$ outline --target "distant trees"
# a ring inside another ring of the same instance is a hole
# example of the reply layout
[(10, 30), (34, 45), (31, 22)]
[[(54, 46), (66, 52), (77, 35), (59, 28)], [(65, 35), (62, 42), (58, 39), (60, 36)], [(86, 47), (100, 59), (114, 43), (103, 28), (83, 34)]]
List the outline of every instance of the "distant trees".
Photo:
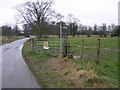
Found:
[(17, 35), (19, 35), (20, 31), (18, 30), (20, 30), (18, 26), (19, 25), (15, 25), (13, 29), (14, 30), (14, 34)]
[(105, 23), (103, 23), (102, 27), (101, 25), (100, 36), (102, 37), (106, 37), (107, 35), (107, 28)]
[(99, 35), (98, 30), (98, 25), (95, 24), (93, 27), (93, 35)]
[(29, 25), (31, 24), (24, 24), (23, 27), (25, 37), (26, 36), (33, 35), (33, 30), (31, 26)]
[(74, 23), (69, 23), (68, 29), (69, 29), (72, 36), (75, 36), (77, 32), (78, 26)]
[(89, 37), (91, 37), (92, 33), (92, 28), (93, 27), (89, 26), (87, 32), (86, 30), (86, 35)]
[[(80, 24), (78, 28), (77, 34), (82, 35), (87, 35), (89, 37), (92, 35), (99, 35), (101, 37), (106, 37), (108, 35), (112, 35), (113, 33), (113, 31), (117, 30), (115, 29), (115, 25), (114, 24), (110, 25), (107, 26), (104, 22), (103, 24), (99, 26), (95, 24), (93, 27), (85, 25)], [(114, 33), (115, 33), (115, 32), (114, 31)]]
[(62, 33), (65, 34), (69, 33), (69, 29), (66, 27), (68, 27), (66, 23), (67, 22), (60, 21), (56, 23), (54, 22), (51, 23), (51, 25), (50, 23), (46, 32), (46, 34), (50, 35), (50, 34), (54, 35), (58, 35), (59, 38), (60, 36), (60, 25), (62, 25)]
[(7, 36), (9, 39), (11, 36), (15, 36), (19, 35), (19, 28), (16, 24), (14, 28), (10, 27), (12, 26), (6, 25), (5, 25), (1, 26), (2, 37), (3, 36)]
[(5, 25), (1, 27), (2, 32), (2, 36), (7, 36), (9, 38), (13, 35), (14, 35), (12, 28), (9, 26)]
[(46, 28), (49, 22), (56, 19), (56, 21), (62, 18), (62, 15), (58, 13), (54, 13), (56, 12), (52, 9), (53, 2), (54, 4), (53, 0), (38, 0), (34, 1), (30, 1), (25, 3), (18, 6), (17, 9), (22, 18), (23, 22), (22, 20), (22, 23), (25, 23), (31, 26), (33, 30), (35, 36), (36, 35), (40, 40), (46, 31), (48, 29)]
[(100, 35), (100, 37), (106, 37), (107, 35), (111, 35), (111, 33), (114, 27), (114, 25), (112, 25), (106, 26), (108, 25), (104, 23), (100, 26), (99, 26), (95, 24), (93, 27), (80, 24), (79, 22), (80, 20), (76, 18), (71, 14), (68, 15), (68, 21), (66, 22), (60, 22), (59, 20), (64, 17), (59, 13), (56, 13), (52, 8), (53, 3), (54, 5), (54, 1), (52, 0), (36, 0), (32, 1), (32, 0), (25, 3), (18, 5), (16, 9), (18, 10), (19, 14), (22, 17), (19, 17), (20, 21), (24, 24), (23, 27), (25, 35), (32, 34), (34, 34), (37, 38), (41, 39), (43, 37), (47, 35), (53, 34), (54, 35), (59, 35), (59, 28), (61, 24), (63, 27), (67, 27), (68, 28), (63, 28), (63, 33), (66, 34), (71, 34), (72, 36), (79, 35), (87, 35), (89, 38), (92, 35)]
[(78, 27), (79, 19), (75, 18), (72, 14), (69, 14), (68, 17), (68, 29), (69, 29), (72, 36), (75, 36), (76, 35), (78, 31)]
[[(110, 25), (108, 25), (108, 26), (104, 24), (104, 25), (99, 26), (95, 24), (93, 27), (85, 25), (80, 24), (78, 27), (75, 23), (69, 23), (69, 24), (65, 22), (61, 21), (58, 21), (60, 22), (54, 23), (56, 22), (46, 23), (46, 30), (43, 36), (43, 37), (47, 37), (47, 35), (56, 35), (61, 36), (59, 35), (60, 33), (60, 26), (61, 24), (63, 28), (62, 29), (63, 34), (68, 34), (73, 36), (80, 35), (86, 35), (87, 37), (91, 37), (91, 35), (99, 35), (101, 37), (106, 37), (106, 35), (117, 36), (119, 36), (120, 34), (120, 26), (115, 26), (114, 24)], [(24, 24), (23, 27), (24, 33), (22, 34), (20, 34), (20, 30), (18, 26), (16, 25), (12, 28), (11, 26), (7, 25), (3, 25), (1, 28), (2, 35), (7, 36), (8, 38), (14, 35), (26, 35), (24, 36), (34, 35), (34, 34), (33, 30), (34, 31), (31, 25), (29, 24)]]
[(111, 37), (116, 36), (120, 37), (120, 25), (119, 25), (115, 27), (111, 34), (113, 36)]

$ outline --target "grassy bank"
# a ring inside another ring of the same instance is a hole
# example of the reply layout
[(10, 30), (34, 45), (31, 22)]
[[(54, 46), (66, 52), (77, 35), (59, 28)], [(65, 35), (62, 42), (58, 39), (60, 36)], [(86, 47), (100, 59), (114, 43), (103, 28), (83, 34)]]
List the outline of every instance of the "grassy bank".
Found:
[[(78, 50), (79, 51), (81, 43), (80, 41), (83, 39), (85, 40), (85, 46), (89, 46), (86, 48), (84, 48), (84, 56), (83, 63), (81, 60), (67, 59), (68, 58), (61, 59), (61, 60), (56, 57), (44, 54), (45, 55), (40, 55), (32, 51), (30, 44), (30, 42), (28, 41), (23, 48), (23, 54), (24, 58), (30, 69), (34, 74), (40, 83), (42, 83), (43, 86), (47, 88), (114, 88), (118, 87), (118, 51), (116, 51), (118, 48), (118, 38), (101, 38), (101, 46), (100, 63), (97, 67), (96, 62), (97, 59), (95, 53), (96, 55), (97, 49), (95, 48), (87, 48), (90, 46), (96, 46), (97, 44), (97, 38), (93, 37), (89, 38), (85, 37), (78, 37), (74, 38), (69, 38), (69, 42), (72, 43), (73, 43), (73, 47), (70, 48), (74, 51)], [(55, 41), (60, 39), (57, 38), (50, 38), (46, 40), (51, 40)]]
[(8, 38), (7, 36), (0, 36), (0, 46), (2, 44), (9, 43), (16, 40), (23, 38), (25, 37), (21, 36), (23, 37), (17, 36), (12, 36)]

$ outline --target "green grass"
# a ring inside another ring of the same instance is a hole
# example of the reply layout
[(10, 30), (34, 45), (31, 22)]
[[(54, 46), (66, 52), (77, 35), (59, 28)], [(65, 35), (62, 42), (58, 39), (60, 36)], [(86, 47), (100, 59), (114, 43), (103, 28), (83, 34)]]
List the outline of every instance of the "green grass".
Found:
[(2, 44), (9, 43), (16, 40), (23, 38), (24, 38), (24, 36), (20, 37), (21, 36), (12, 36), (8, 38), (7, 36), (0, 36), (0, 46)]
[[(75, 61), (77, 65), (81, 66), (80, 70), (81, 69), (90, 69), (90, 68), (87, 68), (87, 64), (90, 60), (94, 65), (94, 66), (95, 67), (91, 68), (92, 69), (96, 70), (98, 75), (101, 76), (101, 80), (103, 80), (107, 83), (104, 84), (106, 88), (107, 87), (111, 88), (116, 87), (118, 87), (118, 51), (116, 51), (118, 48), (118, 38), (100, 38), (101, 42), (100, 61), (100, 65), (98, 66), (97, 67), (96, 62), (97, 58), (93, 58), (83, 59), (85, 60), (84, 63), (82, 63), (79, 61)], [(81, 39), (75, 38), (77, 39), (71, 38), (70, 41), (71, 42), (78, 44), (79, 44), (82, 39), (84, 39), (85, 43), (84, 42), (85, 46), (93, 46), (97, 45), (97, 38), (92, 38), (94, 37), (88, 38), (84, 37), (86, 38), (79, 38)], [(96, 52), (97, 50), (97, 48), (89, 48), (91, 49), (87, 48), (89, 49), (84, 49), (84, 53), (92, 52), (91, 53), (94, 51)], [(107, 50), (103, 48), (108, 48), (112, 50)]]
[[(97, 47), (96, 47), (98, 44), (98, 40), (96, 39), (100, 39), (101, 47), (101, 49), (106, 49), (104, 48), (111, 49), (114, 51), (118, 49), (118, 38), (116, 37), (111, 38), (111, 37), (102, 38), (94, 37), (74, 37), (76, 38), (72, 37), (69, 37), (68, 42), (69, 44), (70, 42), (70, 47), (71, 45), (70, 49), (75, 52), (76, 55), (79, 55), (80, 53), (81, 48), (82, 40), (84, 40), (84, 51), (85, 53), (93, 51), (96, 51), (97, 49)], [(58, 38), (44, 38), (46, 39), (42, 39), (42, 41), (60, 41), (60, 39)], [(60, 47), (59, 45), (58, 47)]]
[[(39, 74), (39, 71), (37, 67), (36, 66), (40, 67), (38, 66), (40, 66), (41, 69), (41, 66), (39, 65), (43, 65), (48, 59), (53, 58), (53, 56), (49, 56), (48, 54), (40, 55), (35, 52), (32, 50), (30, 41), (31, 40), (27, 41), (24, 45), (22, 52), (26, 62), (28, 64), (29, 68), (37, 78), (39, 83), (42, 83), (42, 85), (46, 86), (45, 79), (44, 81), (45, 76), (42, 72), (42, 74)], [(43, 68), (46, 69), (47, 69), (47, 67)]]
[[(78, 66), (76, 70), (78, 71), (83, 70), (93, 70), (97, 72), (98, 77), (91, 79), (88, 80), (83, 83), (83, 87), (95, 87), (95, 84), (97, 88), (117, 88), (118, 86), (118, 52), (116, 51), (118, 48), (118, 38), (116, 37), (112, 38), (110, 37), (104, 38), (100, 38), (101, 42), (101, 49), (100, 54), (99, 65), (96, 65), (97, 57), (96, 58), (97, 48), (91, 48), (91, 46), (97, 46), (97, 39), (99, 38), (93, 37), (73, 37), (75, 38), (71, 37), (69, 39), (69, 43), (72, 44), (71, 48), (69, 49), (73, 50), (75, 55), (80, 55), (81, 43), (81, 42), (84, 38), (84, 45), (86, 48), (84, 47), (84, 54), (87, 55), (83, 58), (83, 62), (82, 62), (79, 60), (69, 59), (68, 61), (75, 63), (76, 66)], [(26, 62), (27, 62), (30, 69), (35, 75), (40, 83), (42, 83), (44, 87), (76, 87), (77, 85), (74, 80), (70, 81), (72, 80), (65, 81), (61, 79), (63, 78), (60, 79), (59, 75), (50, 70), (51, 68), (46, 64), (50, 58), (54, 58), (54, 57), (47, 54), (41, 55), (34, 52), (32, 50), (30, 46), (30, 42), (27, 42), (24, 47), (23, 50), (23, 56), (27, 59)], [(59, 41), (59, 38), (50, 38), (46, 39), (42, 39), (44, 40), (53, 41)], [(69, 69), (68, 71), (64, 73), (64, 76), (69, 76), (70, 72)], [(90, 62), (92, 63), (92, 67), (88, 67), (88, 63)], [(50, 78), (51, 84), (48, 82)], [(108, 50), (104, 48), (112, 49), (110, 50)], [(39, 68), (40, 70), (37, 69)], [(47, 79), (48, 76), (48, 81)]]
[[(75, 61), (77, 65), (78, 63), (78, 65), (82, 67), (79, 69), (90, 69), (90, 68), (87, 68), (87, 64), (89, 61), (93, 62), (94, 66), (95, 67), (91, 68), (92, 69), (96, 70), (98, 75), (101, 76), (101, 80), (105, 80), (103, 81), (108, 82), (104, 84), (106, 88), (107, 87), (111, 88), (116, 87), (118, 87), (118, 51), (114, 51), (118, 49), (118, 38), (100, 38), (101, 40), (101, 49), (100, 54), (101, 52), (100, 57), (100, 64), (99, 66), (95, 65), (96, 63), (97, 58), (90, 58), (87, 60), (85, 59), (84, 63), (82, 63), (79, 61)], [(77, 42), (83, 39), (85, 40), (85, 46), (95, 46), (97, 41), (96, 38), (86, 38), (76, 39), (76, 41), (73, 37), (71, 40), (70, 38), (71, 42), (78, 44), (80, 42)], [(90, 48), (84, 50), (85, 53), (90, 52), (94, 50), (95, 51), (96, 51), (98, 50), (93, 48), (89, 49)], [(108, 48), (113, 50), (107, 50), (103, 48)]]

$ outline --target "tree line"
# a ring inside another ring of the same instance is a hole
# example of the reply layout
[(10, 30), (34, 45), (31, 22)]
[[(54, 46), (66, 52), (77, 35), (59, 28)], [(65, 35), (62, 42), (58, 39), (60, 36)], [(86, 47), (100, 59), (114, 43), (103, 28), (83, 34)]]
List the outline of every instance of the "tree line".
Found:
[[(107, 26), (104, 22), (101, 26), (96, 25), (96, 23), (93, 27), (91, 26), (83, 25), (81, 24), (79, 25), (75, 23), (68, 23), (61, 21), (57, 23), (53, 22), (49, 24), (47, 22), (46, 25), (46, 29), (44, 33), (43, 34), (44, 37), (47, 37), (47, 35), (59, 35), (60, 33), (60, 25), (62, 25), (62, 33), (65, 34), (74, 36), (79, 35), (86, 35), (87, 37), (91, 37), (93, 35), (99, 35), (101, 37), (107, 37), (108, 35), (112, 37), (115, 36), (119, 36), (120, 34), (120, 26), (115, 26), (114, 24), (108, 25)], [(32, 35), (34, 31), (30, 26), (25, 24), (24, 27), (25, 34), (29, 35), (30, 34)]]
[(16, 36), (20, 35), (20, 31), (18, 30), (20, 30), (18, 26), (16, 24), (13, 28), (9, 25), (4, 25), (0, 27), (1, 29), (0, 28), (2, 36), (7, 36), (9, 38), (12, 36)]
[[(92, 35), (100, 35), (100, 37), (106, 37), (108, 35), (115, 36), (119, 36), (119, 32), (120, 30), (119, 26), (115, 26), (114, 24), (110, 25), (108, 25), (104, 23), (103, 24), (99, 26), (95, 24), (95, 25), (91, 27), (91, 26), (84, 25), (80, 24), (80, 20), (76, 18), (71, 14), (68, 15), (68, 21), (65, 21), (67, 22), (60, 20), (65, 17), (59, 13), (56, 12), (52, 7), (54, 3), (54, 0), (37, 0), (31, 1), (33, 0), (29, 1), (28, 1), (22, 4), (17, 5), (16, 8), (18, 12), (18, 17), (16, 17), (16, 21), (17, 19), (18, 23), (22, 23), (23, 25), (24, 34), (23, 35), (27, 36), (31, 35), (35, 35), (37, 38), (41, 39), (43, 37), (47, 37), (47, 35), (59, 35), (60, 24), (61, 26), (62, 24), (62, 28), (63, 34), (66, 34), (74, 36), (79, 35), (87, 35), (89, 38)], [(10, 26), (5, 25), (1, 27), (2, 31), (2, 35), (9, 35), (7, 36), (16, 35), (21, 35), (21, 33), (17, 25), (12, 29)]]

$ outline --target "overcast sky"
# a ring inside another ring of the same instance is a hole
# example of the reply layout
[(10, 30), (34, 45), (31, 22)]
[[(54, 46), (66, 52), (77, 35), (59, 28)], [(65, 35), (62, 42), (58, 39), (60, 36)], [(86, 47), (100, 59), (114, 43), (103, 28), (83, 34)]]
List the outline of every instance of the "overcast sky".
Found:
[[(102, 25), (102, 23), (110, 24), (114, 24), (113, 23), (117, 25), (118, 23), (118, 1), (120, 1), (120, 0), (54, 0), (55, 2), (54, 6), (52, 7), (54, 8), (56, 12), (61, 13), (64, 17), (65, 15), (65, 21), (66, 19), (68, 14), (73, 14), (74, 16), (75, 17), (79, 19), (81, 24), (85, 25), (89, 25), (93, 26), (94, 24), (101, 25)], [(16, 11), (14, 7), (18, 4), (19, 4), (25, 1), (26, 0), (1, 0), (0, 3), (0, 26), (4, 25), (5, 24), (14, 25), (16, 23), (14, 18), (16, 13)]]

